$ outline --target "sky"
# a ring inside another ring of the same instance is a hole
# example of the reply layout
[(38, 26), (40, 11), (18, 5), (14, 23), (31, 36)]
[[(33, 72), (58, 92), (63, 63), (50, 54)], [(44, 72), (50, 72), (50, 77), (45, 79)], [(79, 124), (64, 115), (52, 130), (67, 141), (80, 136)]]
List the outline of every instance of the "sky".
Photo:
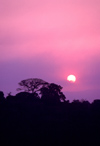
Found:
[[(21, 80), (31, 78), (39, 78), (51, 83), (55, 83), (61, 85), (63, 88), (63, 92), (70, 101), (74, 99), (83, 99), (91, 101), (95, 99), (100, 99), (100, 1), (98, 0), (4, 0), (0, 0), (0, 90), (4, 91), (5, 95), (11, 91), (13, 95), (17, 93), (16, 88), (19, 88), (18, 84)], [(76, 83), (71, 83), (67, 81), (67, 76), (70, 74), (74, 74), (76, 77)]]

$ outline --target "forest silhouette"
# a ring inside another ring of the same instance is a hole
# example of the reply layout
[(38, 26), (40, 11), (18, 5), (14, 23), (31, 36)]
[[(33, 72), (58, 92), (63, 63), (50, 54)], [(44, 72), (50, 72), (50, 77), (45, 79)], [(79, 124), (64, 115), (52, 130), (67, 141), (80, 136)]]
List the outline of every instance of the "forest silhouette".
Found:
[(7, 97), (4, 97), (4, 93), (0, 90), (0, 146), (5, 145), (13, 146), (16, 145), (20, 146), (29, 145), (44, 145), (48, 146), (55, 145), (53, 146), (60, 145), (68, 145), (73, 146), (82, 145), (86, 146), (93, 145), (98, 146), (100, 143), (100, 100), (95, 100), (91, 103), (85, 100), (81, 101), (77, 100), (74, 100), (70, 103), (66, 98), (62, 91), (62, 87), (59, 85), (53, 83), (49, 83), (37, 78), (22, 80), (19, 84), (20, 87), (16, 90), (22, 90), (14, 96), (9, 93)]

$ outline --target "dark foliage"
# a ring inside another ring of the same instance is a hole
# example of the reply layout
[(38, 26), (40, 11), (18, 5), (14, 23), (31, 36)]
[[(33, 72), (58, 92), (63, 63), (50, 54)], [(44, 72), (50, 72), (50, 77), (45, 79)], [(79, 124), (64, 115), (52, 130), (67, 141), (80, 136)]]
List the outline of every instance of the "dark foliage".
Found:
[(27, 79), (23, 80), (20, 82), (19, 83), (20, 88), (16, 89), (19, 90), (17, 91), (22, 90), (26, 92), (33, 93), (37, 92), (40, 88), (47, 85), (48, 83), (41, 79), (35, 78), (29, 78), (31, 79)]
[[(82, 145), (87, 146), (92, 145), (99, 146), (100, 144), (100, 100), (96, 100), (91, 104), (87, 101), (80, 102), (79, 100), (75, 100), (71, 103), (69, 103), (69, 101), (60, 102), (60, 97), (57, 96), (62, 96), (61, 87), (54, 84), (52, 84), (47, 87), (43, 88), (42, 88), (41, 92), (43, 97), (40, 99), (38, 95), (39, 94), (33, 93), (21, 92), (13, 96), (9, 94), (4, 101), (0, 100), (0, 146), (4, 145), (9, 146), (13, 146), (15, 145), (20, 146), (29, 145), (27, 146), (34, 145), (44, 145), (49, 146), (54, 145), (79, 146), (77, 145), (82, 146)], [(0, 92), (0, 98), (4, 99), (4, 95), (3, 92)], [(51, 102), (50, 98), (55, 101)]]
[(1, 90), (0, 93), (0, 102), (4, 102), (5, 98), (4, 99), (4, 94)]
[(59, 85), (52, 83), (50, 84), (48, 84), (47, 87), (42, 87), (40, 90), (40, 94), (42, 95), (41, 100), (47, 104), (55, 103), (59, 103), (61, 100), (65, 101), (65, 97), (63, 93), (61, 91), (62, 87)]

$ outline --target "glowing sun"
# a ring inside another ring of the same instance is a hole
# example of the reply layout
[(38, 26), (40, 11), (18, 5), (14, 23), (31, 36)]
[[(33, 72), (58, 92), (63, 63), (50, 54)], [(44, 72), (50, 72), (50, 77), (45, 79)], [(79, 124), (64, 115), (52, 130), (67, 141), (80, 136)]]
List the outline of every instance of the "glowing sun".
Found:
[(67, 78), (67, 80), (71, 82), (75, 82), (76, 81), (76, 77), (73, 75), (69, 75)]

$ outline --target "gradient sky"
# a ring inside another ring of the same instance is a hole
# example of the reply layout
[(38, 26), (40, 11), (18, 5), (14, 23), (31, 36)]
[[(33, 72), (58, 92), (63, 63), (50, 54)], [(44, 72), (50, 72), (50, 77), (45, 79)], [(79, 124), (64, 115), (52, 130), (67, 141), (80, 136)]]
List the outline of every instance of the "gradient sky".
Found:
[[(76, 99), (86, 99), (90, 101), (100, 97), (100, 0), (0, 0), (0, 90), (4, 91), (5, 95), (11, 91), (13, 95), (16, 93), (16, 89), (18, 86), (18, 82), (24, 79), (31, 78), (40, 78), (44, 80), (49, 82), (53, 82), (59, 84), (63, 87), (63, 91), (69, 100)], [(74, 74), (77, 79), (76, 83), (69, 83), (66, 79), (69, 74)]]

